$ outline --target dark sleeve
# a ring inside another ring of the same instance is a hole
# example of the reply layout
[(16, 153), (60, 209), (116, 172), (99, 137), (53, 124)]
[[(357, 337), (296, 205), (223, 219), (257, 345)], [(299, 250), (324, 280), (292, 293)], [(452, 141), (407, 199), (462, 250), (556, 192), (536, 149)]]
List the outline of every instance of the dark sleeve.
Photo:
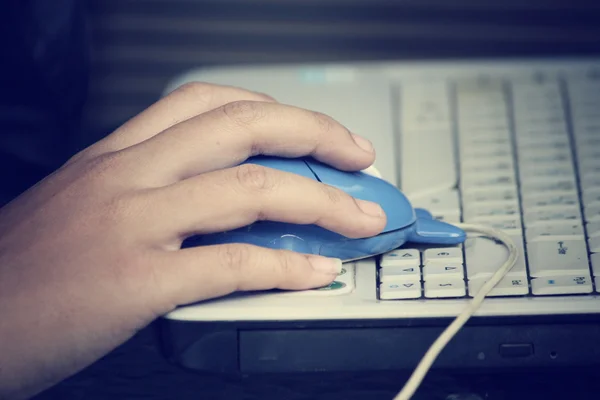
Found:
[(3, 2), (0, 18), (0, 48), (3, 54), (0, 63), (0, 206), (32, 185), (61, 165), (74, 151), (72, 144), (80, 130), (81, 115), (87, 92), (88, 74), (87, 44), (84, 3), (77, 0), (8, 0)]

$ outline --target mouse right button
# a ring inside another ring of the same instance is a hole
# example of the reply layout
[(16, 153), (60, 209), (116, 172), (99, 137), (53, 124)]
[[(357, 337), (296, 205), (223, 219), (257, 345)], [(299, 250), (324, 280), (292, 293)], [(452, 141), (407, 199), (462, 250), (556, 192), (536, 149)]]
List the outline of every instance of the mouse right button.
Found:
[(408, 238), (408, 242), (448, 245), (453, 245), (463, 243), (466, 238), (466, 233), (461, 229), (450, 224), (433, 219), (418, 218), (416, 221)]

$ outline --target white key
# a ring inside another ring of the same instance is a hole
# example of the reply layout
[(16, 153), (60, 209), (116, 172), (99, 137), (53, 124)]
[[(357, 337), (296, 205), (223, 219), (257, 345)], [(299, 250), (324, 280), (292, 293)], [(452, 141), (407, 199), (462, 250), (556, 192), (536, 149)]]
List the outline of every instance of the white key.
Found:
[[(470, 234), (468, 239), (465, 242), (465, 262), (468, 280), (488, 278), (496, 272), (509, 257), (509, 253), (505, 246), (490, 239), (482, 235)], [(519, 256), (514, 266), (506, 275), (519, 279), (526, 279), (526, 265), (524, 252), (523, 239), (517, 235), (511, 236), (519, 250)]]
[(434, 263), (436, 262), (427, 264), (423, 268), (423, 279), (424, 281), (436, 279), (440, 279), (455, 278), (463, 279), (464, 277), (463, 265), (456, 263)]
[(526, 233), (527, 241), (530, 242), (538, 238), (554, 236), (565, 237), (570, 237), (584, 239), (584, 228), (582, 223), (578, 221), (571, 222), (567, 221), (558, 220), (556, 221), (538, 222), (532, 227), (526, 229)]
[(516, 179), (513, 173), (511, 171), (510, 173), (496, 174), (467, 174), (461, 178), (461, 187), (465, 188), (478, 187), (512, 186), (516, 185)]
[(576, 136), (588, 136), (597, 135), (600, 131), (600, 125), (598, 122), (582, 121), (579, 123), (574, 120), (574, 130)]
[(538, 124), (531, 123), (527, 123), (516, 127), (517, 133), (518, 133), (517, 138), (522, 137), (547, 137), (562, 136), (567, 135), (566, 127), (562, 123)]
[(595, 222), (600, 222), (600, 204), (597, 203), (597, 204), (590, 206), (584, 208), (585, 221), (590, 223)]
[(413, 207), (426, 209), (432, 213), (451, 213), (460, 212), (460, 204), (458, 192), (455, 190), (450, 191), (442, 191), (442, 192), (423, 197), (418, 197), (414, 200), (409, 198)]
[(540, 278), (532, 279), (531, 283), (532, 293), (535, 295), (546, 295), (569, 294), (591, 293), (593, 290), (592, 282), (588, 272), (587, 274), (575, 275), (551, 276)]
[(583, 136), (582, 137), (576, 136), (575, 139), (576, 145), (578, 152), (579, 153), (580, 153), (580, 149), (587, 147), (591, 147), (600, 146), (600, 137), (596, 136), (590, 136)]
[[(527, 279), (525, 275), (518, 277), (506, 276), (500, 280), (500, 282), (491, 290), (487, 296), (491, 297), (498, 296), (516, 296), (527, 295), (529, 292), (529, 287)], [(491, 277), (473, 279), (468, 281), (469, 295), (473, 297), (477, 295), (483, 286)]]
[(570, 206), (568, 207), (547, 207), (538, 209), (534, 211), (526, 210), (524, 214), (524, 222), (527, 227), (532, 226), (536, 223), (556, 220), (564, 220), (574, 222), (581, 221), (581, 212), (579, 207)]
[(600, 237), (594, 237), (588, 239), (588, 244), (590, 252), (595, 253), (600, 253)]
[(520, 169), (520, 178), (522, 185), (526, 185), (530, 183), (534, 183), (539, 180), (552, 178), (557, 179), (564, 179), (575, 180), (574, 169), (571, 165), (557, 165), (559, 166), (540, 168)]
[(600, 188), (600, 176), (595, 175), (593, 176), (587, 176), (581, 180), (581, 187), (583, 191)]
[(530, 160), (541, 159), (546, 161), (567, 160), (571, 160), (571, 154), (569, 146), (565, 148), (541, 147), (529, 147), (527, 148), (520, 148), (518, 154), (519, 160)]
[(600, 157), (600, 149), (589, 146), (584, 146), (586, 147), (582, 147), (578, 148), (578, 153), (577, 151), (578, 158), (583, 159), (585, 158), (596, 159)]
[(510, 152), (512, 151), (512, 144), (510, 135), (504, 136), (494, 136), (490, 137), (480, 136), (460, 135), (458, 144), (459, 150), (467, 155), (470, 153), (476, 153), (482, 151), (490, 151), (490, 149), (497, 150), (502, 150)]
[[(580, 171), (581, 173), (581, 178), (582, 182), (586, 183), (589, 182), (594, 182), (595, 178), (599, 175), (600, 175), (600, 164), (589, 168), (585, 170)], [(595, 185), (597, 186), (593, 187), (594, 186), (584, 188), (586, 191), (591, 192), (596, 192), (600, 191), (600, 186)]]
[(491, 192), (498, 191), (507, 193), (511, 192), (516, 191), (516, 185), (512, 184), (513, 185), (500, 185), (480, 186), (464, 187), (462, 188), (463, 198), (468, 202), (475, 198), (487, 198), (491, 199), (494, 194)]
[(492, 228), (507, 231), (521, 231), (522, 229), (521, 219), (518, 217), (514, 217), (499, 216), (495, 217), (480, 217), (474, 218), (472, 222), (478, 222), (476, 223), (492, 227)]
[(540, 154), (538, 155), (519, 155), (519, 164), (528, 167), (532, 167), (538, 164), (547, 163), (561, 163), (572, 162), (572, 158), (570, 154)]
[(476, 146), (472, 145), (464, 145), (461, 150), (461, 155), (464, 159), (468, 158), (472, 155), (476, 155), (478, 157), (507, 157), (512, 155), (512, 150), (509, 146), (505, 145), (480, 145)]
[(525, 137), (521, 136), (517, 136), (516, 140), (518, 152), (526, 151), (532, 148), (540, 148), (553, 149), (568, 147), (570, 146), (569, 136), (565, 135), (560, 136), (552, 136), (541, 142), (538, 138)]
[(532, 211), (538, 211), (533, 208), (552, 206), (579, 206), (579, 198), (576, 193), (570, 191), (562, 192), (551, 192), (541, 193), (537, 195), (530, 195), (527, 199), (523, 199), (523, 208)]
[(583, 202), (584, 206), (588, 206), (595, 205), (596, 203), (600, 204), (600, 188), (593, 188), (595, 189), (590, 189), (583, 191)]
[(470, 207), (474, 203), (483, 203), (505, 201), (511, 201), (518, 202), (518, 197), (516, 187), (510, 188), (497, 190), (489, 188), (479, 190), (475, 189), (470, 191), (470, 193), (463, 193), (463, 203), (464, 207)]
[(543, 277), (578, 274), (589, 274), (589, 269), (586, 243), (584, 239), (564, 239), (556, 237), (551, 237), (546, 240), (541, 240), (537, 239), (528, 243), (527, 246), (529, 261), (529, 269), (531, 277)]
[(595, 254), (591, 254), (590, 258), (592, 267), (593, 275), (597, 277), (600, 277), (600, 253), (593, 253)]
[(420, 281), (416, 280), (408, 280), (401, 282), (384, 282), (380, 283), (380, 298), (384, 300), (407, 299), (413, 299), (421, 297), (421, 285)]
[(505, 174), (514, 174), (515, 169), (513, 163), (509, 162), (505, 160), (506, 161), (499, 161), (495, 163), (487, 163), (483, 162), (479, 165), (475, 167), (469, 167), (462, 165), (460, 170), (461, 174), (461, 178), (470, 174), (488, 174), (492, 175)]
[[(573, 164), (569, 161), (565, 162), (549, 162), (534, 164), (523, 164), (519, 165), (519, 174), (521, 178), (530, 181), (529, 177), (534, 177), (540, 180), (552, 181), (552, 173), (561, 170), (567, 170), (572, 172), (565, 176), (572, 181), (575, 170)], [(544, 171), (550, 171), (550, 174), (544, 174)]]
[(445, 279), (438, 279), (426, 281), (424, 283), (424, 292), (426, 298), (462, 297), (466, 295), (466, 287), (464, 279), (452, 278), (447, 278)]
[[(403, 130), (400, 140), (399, 155), (401, 162), (401, 188), (406, 195), (419, 194), (430, 191), (434, 188), (453, 188), (457, 181), (457, 176), (453, 133), (449, 123), (448, 126), (440, 129), (425, 129)], [(446, 85), (442, 83), (434, 83), (424, 91), (420, 83), (416, 86), (407, 85), (402, 87), (402, 96), (411, 99), (413, 92), (421, 93), (420, 97), (426, 104), (432, 104), (436, 108), (443, 110), (449, 107), (449, 100)], [(399, 113), (400, 123), (404, 127), (404, 119), (407, 115), (404, 109)], [(411, 107), (412, 101), (402, 101), (402, 107)], [(428, 158), (437, 161), (424, 163), (422, 157), (426, 154)]]
[(586, 171), (595, 169), (600, 167), (600, 159), (580, 159), (578, 160), (579, 170), (582, 171)]
[(593, 222), (595, 223), (590, 223), (586, 224), (586, 229), (588, 237), (599, 237), (600, 235), (600, 222)]
[(459, 137), (460, 148), (468, 149), (471, 148), (477, 148), (477, 146), (488, 145), (499, 145), (510, 146), (511, 142), (510, 135), (506, 134), (498, 137), (495, 136), (490, 138), (479, 136), (472, 137), (464, 135)]
[(446, 248), (430, 248), (425, 250), (423, 254), (423, 266), (427, 265), (430, 263), (453, 263), (462, 264), (463, 260), (462, 250), (457, 247), (450, 247)]
[(522, 191), (523, 197), (529, 197), (533, 195), (538, 194), (541, 192), (558, 191), (571, 191), (575, 192), (577, 188), (575, 180), (571, 178), (551, 179), (543, 178), (538, 179), (540, 180), (528, 182), (527, 186), (522, 186)]
[(492, 128), (487, 127), (475, 130), (471, 129), (460, 128), (460, 123), (459, 126), (459, 137), (460, 141), (472, 139), (483, 140), (492, 140), (511, 137), (510, 129), (505, 127), (501, 128), (496, 127)]
[(517, 201), (508, 201), (510, 202), (484, 204), (476, 206), (469, 205), (464, 207), (464, 217), (466, 221), (480, 217), (503, 216), (520, 216), (520, 208)]
[(461, 222), (461, 216), (460, 211), (458, 211), (454, 212), (432, 213), (434, 219), (441, 221), (443, 221), (449, 223), (457, 223)]
[(380, 269), (379, 274), (381, 282), (404, 281), (410, 279), (415, 279), (419, 280), (421, 275), (420, 266), (388, 266)]
[(475, 132), (484, 131), (484, 130), (505, 132), (510, 129), (508, 123), (505, 119), (492, 120), (488, 121), (482, 120), (474, 120), (470, 121), (465, 118), (462, 118), (462, 124), (459, 117), (459, 123), (458, 125), (460, 133), (465, 135), (469, 135)]
[(420, 254), (419, 250), (415, 249), (399, 249), (387, 253), (383, 255), (381, 259), (380, 264), (382, 268), (389, 267), (420, 267)]
[(461, 169), (468, 171), (476, 171), (487, 166), (498, 165), (513, 165), (513, 160), (512, 156), (495, 156), (489, 157), (478, 156), (477, 154), (473, 154), (468, 157), (461, 157)]
[(562, 142), (569, 146), (568, 134), (565, 129), (561, 128), (547, 129), (541, 129), (533, 127), (527, 127), (529, 128), (519, 130), (516, 139), (518, 149), (524, 149), (533, 147), (537, 143), (543, 142), (550, 143), (557, 143)]

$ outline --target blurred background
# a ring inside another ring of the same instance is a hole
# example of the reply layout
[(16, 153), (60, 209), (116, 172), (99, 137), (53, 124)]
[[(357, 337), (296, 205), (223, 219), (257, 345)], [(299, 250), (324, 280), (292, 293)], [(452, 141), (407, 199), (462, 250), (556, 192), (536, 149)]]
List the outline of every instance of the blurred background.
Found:
[(587, 0), (362, 0), (5, 0), (0, 15), (0, 43), (4, 50), (0, 60), (0, 176), (4, 184), (0, 205), (57, 167), (76, 151), (95, 142), (157, 99), (169, 80), (191, 68), (242, 64), (393, 59), (555, 55), (586, 55), (600, 49), (600, 2)]
[(190, 68), (248, 63), (268, 63), (419, 58), (478, 57), (502, 55), (571, 54), (589, 53), (600, 48), (599, 3), (590, 1), (580, 3), (562, 0), (508, 0), (500, 1), (478, 0), (91, 0), (88, 4), (91, 39), (92, 78), (85, 119), (86, 140), (94, 140), (105, 132), (143, 109), (158, 96), (170, 78)]

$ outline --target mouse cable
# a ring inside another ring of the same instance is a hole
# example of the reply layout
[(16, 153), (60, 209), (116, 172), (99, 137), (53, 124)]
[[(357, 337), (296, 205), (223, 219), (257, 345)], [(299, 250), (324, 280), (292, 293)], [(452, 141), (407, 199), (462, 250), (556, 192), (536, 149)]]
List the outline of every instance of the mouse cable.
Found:
[(466, 224), (459, 223), (453, 224), (467, 232), (469, 231), (479, 233), (496, 240), (502, 243), (509, 250), (509, 257), (485, 284), (469, 304), (442, 333), (430, 347), (402, 389), (393, 400), (409, 400), (419, 387), (436, 358), (451, 340), (460, 330), (467, 321), (478, 309), (481, 305), (484, 299), (489, 293), (512, 268), (515, 264), (519, 255), (519, 251), (516, 245), (509, 235), (503, 232), (489, 227), (472, 224)]

